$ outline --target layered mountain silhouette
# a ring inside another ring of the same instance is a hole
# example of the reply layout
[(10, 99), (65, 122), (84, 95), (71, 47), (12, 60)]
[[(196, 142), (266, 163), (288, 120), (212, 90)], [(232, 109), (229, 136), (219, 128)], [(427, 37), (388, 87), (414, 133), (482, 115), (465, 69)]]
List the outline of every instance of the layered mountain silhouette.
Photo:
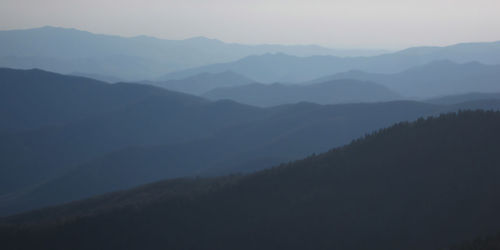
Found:
[(286, 46), (282, 45), (248, 45), (225, 43), (218, 40), (201, 37), (182, 40), (167, 40), (144, 36), (127, 38), (116, 36), (95, 34), (74, 29), (43, 27), (34, 29), (0, 31), (0, 67), (25, 69), (36, 68), (67, 74), (76, 72), (80, 75), (93, 76), (99, 79), (121, 79), (125, 81), (157, 80), (161, 81), (184, 78), (202, 73), (217, 73), (232, 71), (262, 83), (285, 82), (302, 82), (332, 74), (353, 70), (360, 70), (376, 73), (394, 73), (437, 60), (449, 60), (459, 63), (474, 61), (486, 64), (500, 64), (500, 42), (459, 44), (445, 47), (416, 47), (392, 53), (380, 51), (338, 50), (309, 45)]
[[(326, 104), (353, 102), (364, 102), (385, 101), (397, 99), (438, 99), (445, 96), (461, 96), (462, 102), (474, 99), (485, 99), (489, 93), (500, 92), (500, 65), (487, 65), (474, 62), (460, 64), (446, 60), (444, 61), (435, 61), (394, 74), (384, 74), (368, 73), (361, 71), (350, 71), (316, 79), (299, 84), (287, 84), (283, 83), (265, 84), (255, 83), (240, 76), (226, 77), (228, 72), (217, 74), (204, 73), (199, 75), (181, 80), (171, 80), (171, 86), (164, 84), (167, 88), (183, 90), (178, 86), (185, 86), (184, 89), (188, 89), (192, 86), (203, 86), (202, 90), (208, 90), (203, 96), (210, 99), (229, 99), (247, 104), (261, 106), (268, 106), (306, 101), (315, 103)], [(242, 82), (252, 82), (243, 86)], [(199, 95), (201, 91), (192, 92)]]
[(16, 131), (51, 126), (59, 126), (75, 120), (79, 120), (105, 114), (112, 111), (143, 100), (153, 96), (166, 96), (170, 99), (188, 103), (196, 102), (203, 103), (203, 99), (177, 93), (166, 91), (156, 87), (143, 85), (122, 83), (113, 85), (83, 77), (69, 76), (57, 74), (40, 70), (17, 70), (0, 68), (0, 113), (2, 118), (0, 122), (0, 131)]
[(209, 135), (220, 129), (254, 119), (263, 115), (257, 108), (228, 102), (222, 104), (205, 100), (200, 98), (141, 84), (109, 84), (79, 77), (67, 76), (36, 70), (18, 70), (2, 69), (0, 73), (1, 82), (0, 86), (2, 123), (0, 127), (1, 143), (0, 195), (29, 186), (35, 186), (60, 173), (69, 170), (73, 165), (111, 151), (134, 145), (160, 145), (179, 143)]
[(500, 157), (500, 42), (464, 43), (441, 47), (415, 47), (398, 51), (334, 49), (313, 45), (237, 44), (204, 37), (170, 40), (145, 36), (127, 37), (91, 33), (75, 29), (46, 26), (32, 29), (0, 31), (0, 249), (14, 250), (35, 249), (142, 249), (219, 249), (290, 249), (397, 250), (444, 249), (455, 250), (500, 249)]
[(114, 77), (129, 81), (151, 79), (169, 72), (208, 64), (233, 61), (250, 55), (279, 52), (300, 56), (321, 55), (370, 55), (383, 53), (379, 51), (345, 50), (335, 50), (317, 46), (252, 45), (225, 43), (218, 40), (199, 37), (183, 40), (168, 40), (142, 36), (127, 38), (118, 36), (94, 34), (80, 30), (52, 27), (19, 30), (0, 31), (0, 67), (20, 68), (24, 69), (37, 68), (68, 74), (75, 72), (80, 72), (80, 74), (108, 76)]
[(473, 61), (485, 64), (500, 64), (500, 41), (490, 43), (478, 43), (460, 44), (444, 47), (431, 47), (413, 48), (393, 53), (369, 57), (357, 57), (345, 58), (330, 56), (321, 56), (299, 57), (283, 54), (270, 54), (249, 56), (234, 62), (213, 64), (171, 73), (161, 79), (180, 79), (206, 72), (215, 73), (230, 70), (248, 77), (262, 83), (287, 82), (303, 82), (333, 74), (354, 70), (366, 71), (372, 73), (393, 74), (435, 61), (451, 60), (456, 63), (467, 63)]
[(343, 145), (360, 136), (399, 121), (415, 120), (419, 117), (464, 109), (499, 109), (499, 100), (481, 100), (449, 105), (443, 105), (405, 101), (367, 104), (320, 105), (308, 103), (300, 103), (267, 108), (259, 108), (225, 100), (215, 102), (189, 95), (141, 84), (109, 84), (81, 77), (67, 76), (36, 70), (19, 70), (1, 69), (2, 125), (0, 131), (0, 200), (0, 214), (9, 214), (131, 187), (162, 179), (186, 176), (209, 176), (240, 172), (250, 172)]
[[(315, 152), (320, 152), (332, 147), (342, 145), (363, 134), (399, 121), (415, 119), (420, 116), (439, 113), (444, 107), (421, 103), (403, 102), (374, 105), (363, 104), (338, 106), (324, 106), (308, 104), (294, 105), (273, 110), (264, 110), (263, 118), (233, 126), (222, 127), (211, 136), (200, 134), (198, 138), (190, 134), (188, 129), (198, 124), (194, 120), (182, 122), (188, 128), (167, 131), (188, 139), (175, 141), (172, 137), (162, 141), (162, 137), (151, 137), (147, 142), (148, 136), (163, 131), (139, 130), (132, 136), (123, 135), (104, 130), (104, 126), (70, 128), (70, 133), (66, 130), (58, 130), (51, 134), (43, 133), (37, 136), (27, 135), (17, 135), (13, 140), (24, 142), (18, 148), (29, 148), (37, 158), (26, 163), (26, 158), (15, 155), (3, 158), (4, 166), (19, 165), (15, 173), (5, 171), (3, 184), (12, 184), (0, 208), (0, 212), (4, 214), (55, 204), (130, 187), (162, 179), (186, 176), (202, 176), (254, 171), (283, 162), (300, 158)], [(221, 120), (228, 119), (233, 113), (221, 113), (213, 113), (214, 118), (206, 116), (198, 121), (207, 123), (214, 119)], [(13, 182), (8, 178), (17, 172), (26, 182)], [(66, 156), (64, 161), (56, 157), (62, 153)], [(53, 179), (47, 179), (47, 172), (52, 173)], [(121, 131), (125, 129), (117, 125), (116, 130)], [(46, 176), (44, 182), (40, 181), (40, 176)], [(28, 189), (20, 184), (31, 184)], [(159, 126), (166, 124), (157, 120)], [(123, 117), (132, 120), (136, 117)], [(71, 136), (78, 132), (79, 137)], [(37, 174), (44, 170), (45, 175)], [(131, 139), (142, 140), (140, 143)], [(91, 131), (99, 131), (96, 135)], [(134, 132), (125, 130), (128, 134)]]
[(400, 55), (409, 55), (418, 57), (423, 61), (450, 60), (459, 63), (464, 63), (472, 61), (480, 62), (486, 64), (500, 64), (498, 54), (500, 51), (500, 40), (495, 42), (477, 43), (463, 43), (450, 46), (440, 47), (425, 46), (423, 47), (417, 47), (409, 48), (396, 53)]
[(161, 82), (145, 82), (145, 83), (165, 88), (171, 90), (187, 93), (195, 95), (200, 95), (217, 88), (226, 87), (231, 87), (244, 85), (256, 82), (251, 79), (236, 73), (229, 71), (225, 72), (217, 73), (204, 73), (183, 79), (177, 80), (172, 80)]
[(416, 97), (423, 98), (436, 97), (444, 95), (450, 95), (465, 94), (471, 92), (500, 92), (500, 86), (499, 82), (500, 76), (500, 65), (486, 65), (476, 62), (472, 62), (460, 64), (445, 60), (443, 61), (436, 61), (409, 69), (395, 74), (380, 74), (368, 73), (360, 71), (351, 71), (321, 78), (312, 81), (309, 83), (317, 83), (337, 79), (354, 79), (368, 81), (373, 81), (383, 85), (407, 97)]
[(321, 104), (355, 103), (360, 102), (372, 102), (391, 101), (400, 98), (400, 96), (386, 87), (382, 85), (372, 82), (353, 80), (334, 80), (310, 85), (270, 84), (260, 84), (256, 83), (234, 87), (216, 88), (204, 94), (204, 97), (215, 100), (228, 99), (242, 103), (257, 106), (264, 106), (262, 107), (303, 102), (309, 102)]
[(105, 249), (309, 249), (442, 249), (455, 243), (498, 232), (500, 223), (498, 195), (500, 191), (499, 144), (500, 113), (495, 112), (467, 111), (423, 119), (411, 123), (403, 122), (356, 140), (346, 146), (257, 173), (208, 179), (180, 179), (161, 182), (130, 190), (2, 219), (0, 239), (3, 249), (94, 249), (96, 245)]
[(473, 92), (471, 93), (456, 95), (442, 96), (440, 97), (427, 99), (426, 102), (430, 103), (439, 104), (457, 104), (467, 102), (485, 101), (489, 100), (493, 101), (499, 99), (500, 99), (500, 93), (481, 93)]
[(123, 80), (117, 77), (106, 75), (102, 75), (90, 73), (89, 73), (74, 72), (69, 75), (78, 76), (79, 76), (93, 79), (109, 83), (113, 83), (124, 82)]

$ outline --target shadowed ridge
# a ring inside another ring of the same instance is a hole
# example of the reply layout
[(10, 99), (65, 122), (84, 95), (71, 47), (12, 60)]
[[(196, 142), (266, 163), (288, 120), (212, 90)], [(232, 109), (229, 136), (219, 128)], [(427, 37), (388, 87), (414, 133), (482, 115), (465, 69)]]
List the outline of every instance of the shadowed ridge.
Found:
[[(42, 222), (39, 226), (24, 226), (20, 230), (4, 225), (0, 236), (5, 245), (26, 249), (36, 245), (38, 249), (56, 249), (77, 245), (81, 249), (89, 249), (97, 243), (105, 248), (126, 247), (133, 249), (154, 249), (158, 247), (201, 249), (275, 249), (279, 248), (296, 249), (331, 249), (335, 247), (345, 249), (439, 249), (464, 239), (471, 239), (498, 231), (500, 202), (495, 198), (499, 194), (500, 160), (494, 156), (500, 153), (499, 138), (500, 112), (467, 111), (419, 120), (411, 123), (403, 122), (364, 137), (346, 146), (250, 175), (216, 179), (166, 181), (121, 193), (5, 219), (2, 222), (19, 223)], [(126, 200), (128, 196), (135, 201), (121, 201), (122, 206), (114, 208), (110, 201), (119, 197)], [(107, 207), (103, 210), (89, 210), (85, 205)], [(56, 224), (43, 222), (48, 218)]]

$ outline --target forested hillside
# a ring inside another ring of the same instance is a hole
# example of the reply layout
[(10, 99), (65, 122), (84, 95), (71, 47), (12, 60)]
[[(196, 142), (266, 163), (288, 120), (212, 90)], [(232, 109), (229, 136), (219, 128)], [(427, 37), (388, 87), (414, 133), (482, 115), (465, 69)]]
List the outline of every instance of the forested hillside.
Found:
[(346, 146), (250, 175), (204, 179), (187, 179), (162, 182), (131, 190), (3, 219), (1, 239), (4, 249), (96, 249), (183, 249), (441, 249), (465, 240), (472, 240), (483, 235), (491, 235), (500, 230), (500, 202), (497, 198), (500, 192), (500, 160), (497, 156), (500, 152), (499, 140), (500, 112), (467, 111), (447, 114), (410, 123), (403, 122), (364, 137)]

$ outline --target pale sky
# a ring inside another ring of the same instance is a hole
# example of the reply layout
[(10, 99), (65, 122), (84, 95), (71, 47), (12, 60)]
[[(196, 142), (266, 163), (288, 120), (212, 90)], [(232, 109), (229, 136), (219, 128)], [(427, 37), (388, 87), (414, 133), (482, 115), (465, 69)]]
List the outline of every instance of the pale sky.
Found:
[(317, 44), (325, 46), (341, 48), (375, 48), (396, 49), (413, 46), (428, 45), (448, 45), (462, 42), (491, 41), (500, 40), (500, 0), (176, 0), (0, 0), (0, 30), (38, 27), (47, 25), (74, 28), (100, 33), (127, 36), (146, 35), (169, 39), (182, 39), (197, 36), (204, 36), (225, 41), (249, 44), (266, 43), (293, 44)]

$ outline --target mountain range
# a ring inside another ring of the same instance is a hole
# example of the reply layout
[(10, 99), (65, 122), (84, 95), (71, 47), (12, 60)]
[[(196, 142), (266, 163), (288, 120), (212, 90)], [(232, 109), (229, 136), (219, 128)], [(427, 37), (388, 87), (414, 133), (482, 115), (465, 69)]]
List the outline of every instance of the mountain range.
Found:
[(227, 71), (219, 73), (202, 73), (182, 79), (177, 80), (157, 81), (147, 81), (142, 83), (153, 85), (165, 88), (171, 90), (196, 95), (201, 95), (216, 88), (241, 86), (246, 84), (255, 83), (255, 81), (249, 78), (233, 72), (231, 71)]
[(9, 214), (128, 188), (158, 180), (186, 176), (210, 176), (240, 172), (247, 173), (346, 144), (357, 137), (400, 121), (414, 120), (420, 117), (466, 109), (500, 109), (500, 100), (474, 99), (464, 103), (434, 104), (411, 101), (332, 105), (321, 105), (309, 103), (299, 103), (266, 108), (260, 108), (225, 100), (215, 102), (198, 97), (143, 84), (120, 83), (110, 84), (80, 77), (62, 75), (38, 70), (23, 70), (1, 69), (0, 76), (2, 125), (0, 129), (0, 214)]
[[(466, 101), (473, 99), (481, 99), (494, 98), (496, 93), (500, 93), (500, 65), (487, 65), (474, 62), (460, 64), (446, 60), (444, 61), (435, 61), (394, 74), (378, 74), (359, 71), (350, 71), (336, 74), (297, 84), (276, 83), (272, 84), (263, 84), (254, 82), (233, 72), (231, 77), (224, 77), (229, 73), (213, 74), (205, 73), (181, 80), (171, 80), (175, 85), (171, 87), (167, 84), (153, 83), (158, 86), (189, 92), (191, 87), (203, 85), (208, 92), (202, 94), (203, 97), (214, 100), (227, 99), (255, 106), (269, 106), (295, 103), (303, 101), (321, 104), (388, 101), (399, 99), (405, 99), (429, 101), (447, 96), (454, 98), (460, 98)], [(191, 93), (199, 95), (200, 91)], [(184, 89), (177, 88), (184, 85)]]
[[(36, 70), (18, 70), (2, 69), (0, 73), (1, 82), (0, 86), (2, 126), (0, 126), (2, 169), (0, 195), (30, 184), (35, 186), (59, 171), (67, 170), (72, 165), (92, 158), (102, 153), (134, 145), (174, 144), (210, 135), (219, 129), (252, 120), (261, 115), (256, 108), (228, 102), (222, 105), (216, 102), (210, 102), (201, 98), (146, 85), (125, 83), (109, 84), (79, 77), (67, 76)], [(203, 120), (203, 126), (198, 125)]]
[(480, 100), (493, 100), (500, 99), (500, 93), (483, 93), (473, 92), (471, 93), (456, 95), (443, 96), (436, 98), (432, 98), (425, 100), (425, 101), (429, 103), (440, 104), (455, 104), (467, 102), (472, 102)]
[(236, 175), (216, 178), (180, 179), (160, 182), (133, 189), (1, 219), (0, 241), (5, 249), (94, 249), (96, 245), (103, 249), (291, 249), (443, 249), (453, 244), (498, 232), (500, 223), (498, 195), (500, 191), (499, 176), (499, 141), (500, 112), (466, 111), (397, 124), (360, 138), (345, 146), (249, 175)]
[(319, 83), (330, 80), (339, 79), (354, 79), (368, 81), (372, 81), (381, 84), (398, 93), (406, 97), (428, 98), (446, 95), (452, 95), (465, 94), (471, 92), (481, 92), (485, 93), (492, 92), (500, 92), (500, 65), (487, 65), (476, 62), (461, 63), (457, 63), (447, 60), (441, 60), (414, 67), (404, 71), (393, 74), (378, 74), (359, 71), (350, 71), (320, 78), (309, 82), (310, 83)]
[(182, 40), (167, 40), (144, 36), (131, 37), (131, 38), (109, 35), (94, 34), (89, 32), (71, 29), (46, 26), (46, 27), (32, 29), (0, 31), (0, 67), (6, 67), (23, 69), (38, 68), (66, 74), (77, 72), (81, 74), (106, 76), (131, 81), (151, 79), (169, 72), (208, 64), (233, 61), (250, 55), (280, 52), (299, 56), (322, 55), (370, 55), (384, 53), (380, 51), (348, 50), (335, 50), (313, 45), (298, 45), (294, 46), (276, 45), (248, 45), (227, 43), (214, 39), (198, 37)]
[(132, 250), (181, 249), (199, 250), (254, 249), (426, 250), (500, 250), (500, 157), (500, 41), (467, 43), (438, 47), (414, 47), (398, 51), (329, 48), (317, 45), (237, 44), (204, 37), (173, 40), (144, 36), (127, 37), (93, 33), (75, 29), (46, 26), (40, 28), (0, 31), (0, 250), (47, 249), (128, 249)]
[(241, 103), (257, 106), (261, 106), (265, 107), (302, 102), (309, 102), (321, 104), (355, 103), (364, 102), (375, 102), (390, 101), (400, 99), (400, 95), (382, 85), (372, 82), (346, 79), (344, 80), (334, 80), (308, 85), (288, 85), (276, 83), (274, 84), (261, 84), (255, 83), (241, 86), (231, 87), (220, 87), (207, 92), (202, 96), (211, 99), (216, 100), (225, 99), (229, 99)]
[(102, 80), (119, 79), (126, 81), (138, 81), (149, 80), (162, 81), (185, 78), (203, 73), (217, 73), (232, 71), (261, 83), (288, 82), (302, 82), (337, 73), (353, 70), (360, 70), (372, 73), (395, 73), (438, 60), (450, 60), (457, 63), (463, 63), (474, 61), (489, 65), (500, 64), (500, 42), (476, 43), (465, 43), (442, 47), (415, 47), (396, 52), (351, 50), (337, 50), (311, 45), (246, 45), (222, 42), (218, 40), (200, 37), (182, 40), (168, 40), (142, 36), (128, 38), (116, 36), (95, 34), (74, 29), (59, 28), (47, 26), (33, 29), (0, 31), (0, 67), (24, 69), (38, 68), (59, 73), (92, 76)]
[(212, 73), (223, 72), (229, 70), (238, 73), (262, 83), (272, 83), (276, 82), (289, 83), (298, 83), (312, 80), (329, 75), (354, 70), (366, 71), (372, 73), (393, 74), (435, 61), (451, 60), (455, 63), (466, 63), (474, 61), (485, 64), (492, 65), (500, 65), (500, 42), (493, 42), (489, 43), (480, 43), (460, 44), (444, 47), (417, 47), (397, 52), (369, 57), (355, 57), (345, 58), (330, 56), (320, 56), (298, 57), (281, 53), (250, 56), (233, 62), (213, 64), (170, 73), (160, 79), (180, 79), (206, 72)]
[[(317, 46), (245, 45), (225, 43), (212, 39), (165, 40), (143, 36), (130, 38), (95, 34), (71, 29), (45, 28), (26, 30), (0, 31), (0, 65), (25, 69), (0, 68), (0, 217), (0, 248), (7, 249), (151, 249), (441, 249), (473, 249), (495, 245), (498, 237), (467, 241), (499, 232), (498, 201), (500, 169), (497, 158), (500, 118), (500, 42), (459, 44), (445, 47), (422, 47), (378, 55), (342, 57), (333, 55), (341, 52)], [(60, 73), (36, 69), (30, 67), (49, 69)]]

